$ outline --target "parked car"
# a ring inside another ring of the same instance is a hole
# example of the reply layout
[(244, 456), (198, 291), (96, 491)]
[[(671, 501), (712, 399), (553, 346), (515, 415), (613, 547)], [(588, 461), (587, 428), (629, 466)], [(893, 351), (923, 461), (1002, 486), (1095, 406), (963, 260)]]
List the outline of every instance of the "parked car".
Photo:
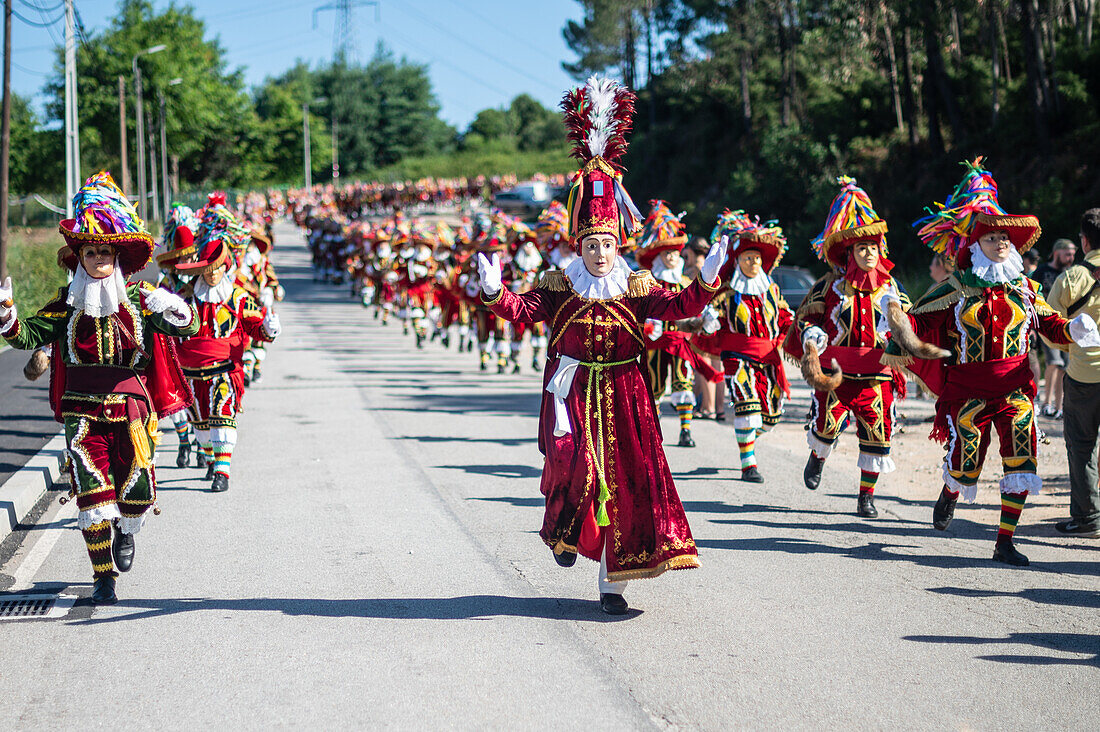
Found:
[(525, 181), (513, 187), (499, 192), (494, 195), (492, 201), (493, 205), (508, 214), (529, 218), (535, 216), (548, 206), (557, 191), (545, 181)]
[(797, 309), (802, 300), (812, 287), (816, 279), (810, 271), (802, 267), (790, 266), (777, 266), (771, 273), (771, 277), (779, 287), (784, 298), (792, 309)]

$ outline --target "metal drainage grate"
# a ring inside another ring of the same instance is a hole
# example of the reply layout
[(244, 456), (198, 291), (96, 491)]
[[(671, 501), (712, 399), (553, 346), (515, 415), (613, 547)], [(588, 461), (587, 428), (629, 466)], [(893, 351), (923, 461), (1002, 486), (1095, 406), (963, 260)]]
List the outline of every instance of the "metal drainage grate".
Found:
[(22, 594), (20, 595), (0, 595), (0, 620), (11, 620), (41, 618), (55, 618), (64, 617), (72, 607), (76, 596), (68, 595), (44, 594)]

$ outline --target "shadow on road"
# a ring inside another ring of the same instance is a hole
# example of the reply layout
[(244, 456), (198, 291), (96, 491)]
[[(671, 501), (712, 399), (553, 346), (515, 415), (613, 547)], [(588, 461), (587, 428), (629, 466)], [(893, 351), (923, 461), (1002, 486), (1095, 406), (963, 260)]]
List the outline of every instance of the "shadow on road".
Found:
[(1094, 609), (1100, 609), (1100, 591), (1092, 591), (1079, 589), (1059, 588), (1030, 588), (1015, 592), (956, 587), (942, 587), (938, 588), (929, 588), (929, 591), (940, 594), (971, 598), (1019, 598), (1029, 600), (1035, 603), (1079, 607)]
[(73, 624), (95, 624), (138, 620), (198, 611), (247, 611), (278, 612), (291, 616), (344, 618), (368, 618), (410, 620), (467, 620), (497, 617), (518, 617), (603, 623), (627, 620), (642, 614), (638, 609), (625, 616), (609, 616), (602, 612), (597, 601), (571, 598), (531, 597), (514, 597), (494, 595), (473, 595), (445, 598), (380, 598), (358, 599), (266, 598), (219, 599), (205, 598), (157, 599), (123, 599), (113, 608), (134, 609), (135, 613), (80, 620)]
[(545, 506), (545, 499), (541, 497), (522, 498), (518, 497), (501, 496), (499, 497), (472, 497), (466, 500), (470, 500), (506, 503), (518, 507), (537, 507), (541, 508)]
[(487, 475), (505, 478), (533, 478), (542, 476), (542, 470), (528, 465), (512, 464), (501, 464), (499, 465), (444, 465), (434, 466), (438, 468), (461, 470), (470, 474)]
[(1021, 644), (1065, 653), (1092, 654), (1092, 658), (1074, 658), (1034, 655), (989, 655), (976, 657), (982, 660), (1031, 665), (1076, 665), (1100, 667), (1100, 638), (1094, 635), (1071, 633), (1012, 633), (1003, 638), (987, 638), (968, 636), (905, 636), (904, 640), (928, 643), (974, 645), (1003, 644)]

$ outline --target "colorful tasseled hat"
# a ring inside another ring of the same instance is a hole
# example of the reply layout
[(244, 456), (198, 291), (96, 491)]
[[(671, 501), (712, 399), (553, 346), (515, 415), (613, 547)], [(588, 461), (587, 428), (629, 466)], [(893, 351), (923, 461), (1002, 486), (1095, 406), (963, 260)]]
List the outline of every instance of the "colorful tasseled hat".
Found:
[(435, 224), (435, 233), (436, 239), (440, 247), (450, 250), (454, 248), (456, 241), (456, 233), (454, 229), (444, 221), (440, 221)]
[(159, 266), (169, 267), (183, 257), (193, 254), (197, 248), (194, 241), (199, 221), (191, 207), (177, 203), (172, 205), (162, 236), (162, 244), (166, 251), (157, 255), (156, 259)]
[(516, 253), (525, 243), (533, 243), (538, 246), (539, 240), (535, 230), (522, 221), (517, 219), (512, 224), (509, 230), (509, 241), (511, 252)]
[(60, 221), (59, 230), (68, 246), (58, 253), (58, 262), (75, 273), (81, 247), (88, 244), (109, 244), (116, 249), (119, 265), (124, 276), (129, 276), (142, 270), (150, 261), (154, 247), (154, 240), (146, 230), (134, 207), (115, 183), (108, 172), (102, 171), (89, 178), (73, 198), (74, 218)]
[(659, 253), (669, 250), (680, 250), (688, 242), (688, 235), (679, 215), (674, 214), (663, 200), (650, 200), (651, 210), (644, 223), (642, 231), (638, 238), (638, 249), (635, 256), (639, 265), (644, 269), (650, 269)]
[(621, 182), (621, 167), (618, 162), (627, 149), (626, 137), (632, 125), (635, 95), (619, 82), (593, 76), (583, 85), (565, 94), (561, 105), (568, 138), (573, 144), (572, 156), (583, 162), (567, 198), (568, 234), (578, 246), (585, 236), (596, 234), (612, 234), (621, 245), (638, 229), (642, 217)]
[(226, 206), (225, 193), (214, 193), (209, 196), (207, 205), (198, 212), (199, 224), (195, 239), (195, 244), (199, 251), (197, 261), (177, 264), (175, 269), (185, 274), (203, 274), (224, 265), (228, 266), (232, 259), (233, 250), (242, 250), (252, 240), (250, 228), (238, 220)]
[(558, 201), (552, 201), (549, 206), (540, 213), (533, 227), (536, 233), (541, 247), (548, 251), (557, 247), (561, 242), (569, 240), (568, 229), (568, 223), (569, 219), (566, 207)]
[(960, 269), (969, 268), (971, 261), (969, 245), (990, 231), (1005, 231), (1016, 248), (1022, 253), (1031, 248), (1042, 234), (1038, 218), (1032, 215), (1009, 214), (999, 205), (997, 184), (991, 173), (982, 167), (985, 158), (979, 157), (971, 162), (963, 162), (968, 171), (944, 204), (935, 203), (935, 209), (926, 209), (928, 215), (914, 223), (919, 238), (935, 252), (943, 254)]
[(751, 219), (742, 211), (731, 211), (727, 209), (719, 216), (711, 235), (711, 243), (718, 243), (724, 235), (729, 241), (729, 258), (734, 261), (744, 251), (754, 250), (760, 253), (764, 272), (770, 273), (781, 260), (787, 249), (787, 240), (777, 222), (771, 221), (761, 224), (758, 219)]
[(867, 192), (855, 184), (856, 180), (846, 175), (836, 179), (842, 190), (833, 200), (823, 231), (812, 241), (812, 247), (819, 258), (842, 271), (847, 267), (846, 251), (854, 244), (862, 241), (879, 243), (882, 257), (888, 256), (886, 244), (887, 223), (876, 214)]
[(435, 227), (428, 224), (420, 219), (414, 219), (410, 224), (408, 232), (409, 242), (415, 246), (423, 245), (435, 248), (439, 242)]

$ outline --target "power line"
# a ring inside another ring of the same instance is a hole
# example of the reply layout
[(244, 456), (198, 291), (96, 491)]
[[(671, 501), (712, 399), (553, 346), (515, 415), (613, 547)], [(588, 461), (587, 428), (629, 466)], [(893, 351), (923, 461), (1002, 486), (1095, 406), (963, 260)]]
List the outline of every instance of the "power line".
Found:
[(25, 67), (18, 63), (13, 60), (11, 63), (14, 67), (23, 72), (44, 77), (48, 77), (52, 76), (52, 73), (39, 71), (31, 68)]
[(53, 12), (64, 7), (64, 0), (60, 0), (57, 4), (51, 7), (44, 7), (36, 2), (30, 2), (30, 0), (20, 0), (21, 3), (26, 6), (36, 10), (48, 12)]
[[(50, 21), (47, 18), (45, 22), (38, 22), (25, 17), (13, 8), (11, 9), (12, 15), (24, 23), (33, 27), (46, 28), (53, 26), (62, 18), (60, 16)], [(43, 17), (45, 20), (45, 15), (43, 13)]]
[(550, 83), (543, 79), (531, 75), (521, 68), (504, 59), (489, 52), (443, 26), (436, 23), (418, 11), (412, 8), (407, 4), (396, 4), (398, 8), (417, 17), (420, 21), (492, 60), (515, 73), (555, 91), (560, 91), (560, 85)]
[(506, 102), (510, 98), (510, 94), (489, 82), (446, 60), (424, 53), (422, 44), (415, 43), (395, 32), (389, 24), (383, 23), (389, 30), (387, 39), (392, 36), (401, 41), (403, 45), (415, 54), (426, 56), (431, 62), (443, 65), (494, 92), (502, 96)]
[[(511, 39), (516, 39), (516, 30), (505, 28), (499, 25), (494, 21), (488, 18), (459, 0), (452, 0), (456, 5), (486, 25), (493, 28), (505, 36)], [(525, 40), (523, 49), (535, 51), (546, 58), (556, 63), (560, 63), (562, 59), (548, 52), (541, 48), (533, 46)]]

